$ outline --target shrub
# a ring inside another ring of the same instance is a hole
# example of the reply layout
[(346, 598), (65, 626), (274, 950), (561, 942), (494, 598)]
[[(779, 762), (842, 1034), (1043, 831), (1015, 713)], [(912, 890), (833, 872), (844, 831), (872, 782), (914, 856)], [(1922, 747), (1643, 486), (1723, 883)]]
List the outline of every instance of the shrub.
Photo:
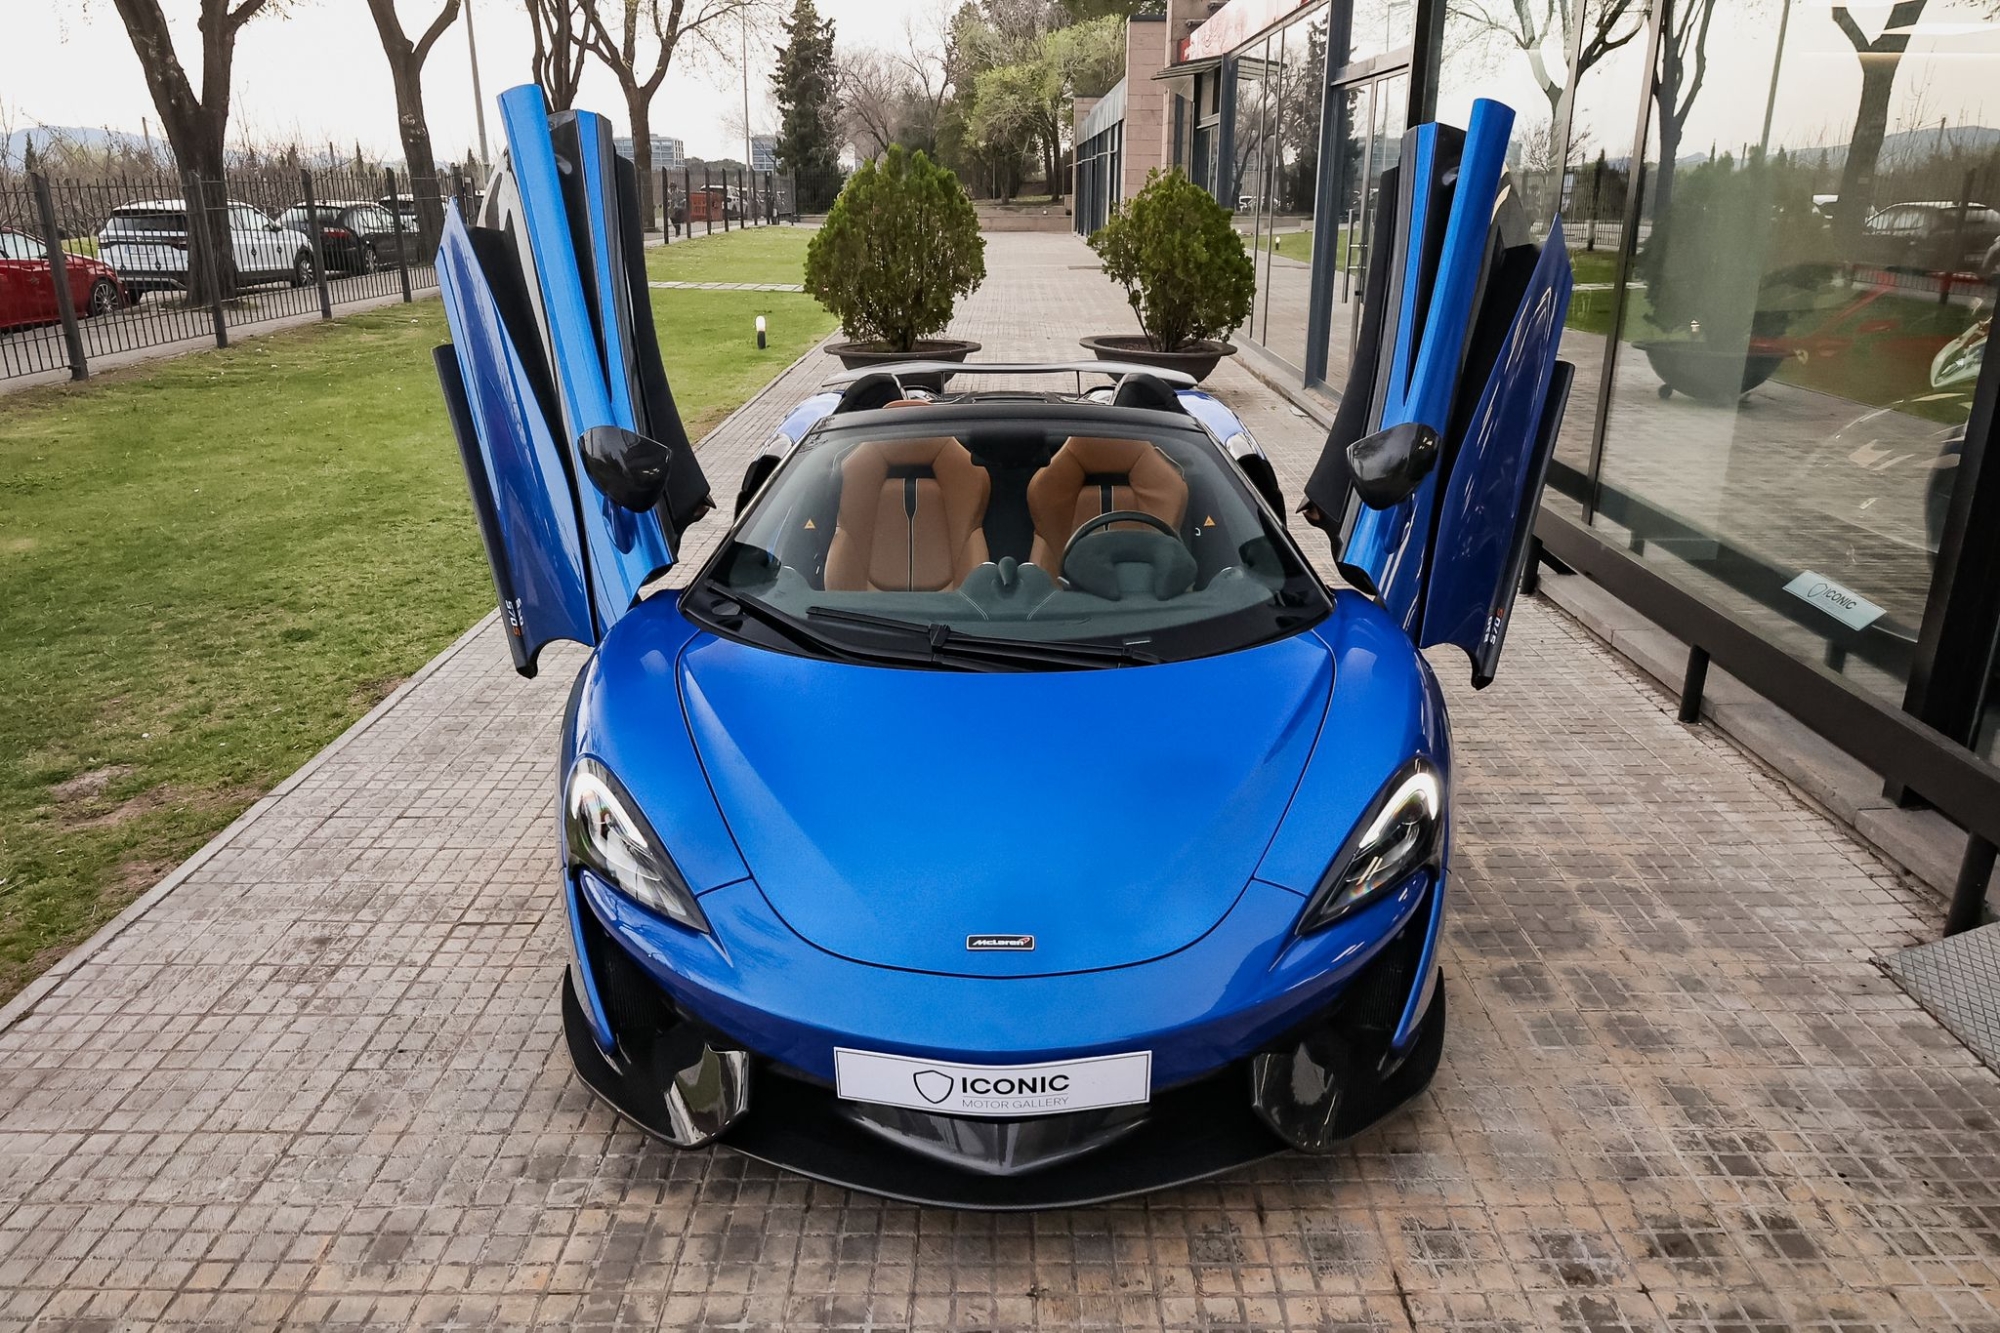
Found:
[(1154, 169), (1140, 192), (1117, 207), (1107, 224), (1088, 239), (1100, 257), (1104, 273), (1123, 286), (1153, 349), (1174, 352), (1193, 340), (1225, 340), (1248, 316), (1255, 288), (1254, 266), (1226, 208), (1177, 169), (1164, 173)]
[(934, 163), (921, 151), (911, 154), (893, 145), (882, 160), (863, 163), (848, 181), (806, 252), (805, 288), (838, 320), (847, 339), (903, 352), (946, 329), (958, 299), (973, 292), (985, 278), (984, 243), (973, 207), (953, 172)]

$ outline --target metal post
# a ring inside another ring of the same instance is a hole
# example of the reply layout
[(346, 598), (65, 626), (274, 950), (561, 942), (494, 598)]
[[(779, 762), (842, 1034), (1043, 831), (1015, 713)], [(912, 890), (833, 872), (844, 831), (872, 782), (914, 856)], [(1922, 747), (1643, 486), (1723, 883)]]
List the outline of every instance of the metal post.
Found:
[(714, 227), (714, 217), (713, 200), (711, 192), (712, 184), (712, 170), (705, 162), (704, 171), (704, 209), (705, 235), (712, 234)]
[(34, 197), (40, 219), (58, 313), (60, 318), (72, 380), (84, 380), (88, 374), (86, 357), (68, 278), (66, 259), (47, 178), (43, 173), (37, 172), (31, 176)]
[(1708, 652), (1698, 646), (1691, 646), (1689, 652), (1680, 699), (1678, 717), (1681, 722), (1691, 724), (1699, 723), (1705, 680), (1710, 660)]
[(329, 321), (332, 317), (332, 306), (325, 262), (321, 220), (318, 214), (310, 170), (302, 168), (300, 172), (301, 191), (308, 221), (308, 234), (316, 275), (322, 318)]
[(730, 174), (725, 167), (723, 175), (722, 216), (724, 233), (730, 231), (730, 220), (728, 216), (728, 211), (730, 204), (729, 196), (730, 182)]
[(1944, 934), (1948, 936), (1972, 929), (1981, 923), (1989, 883), (1996, 858), (1996, 847), (1993, 842), (1975, 833), (1970, 833), (1944, 926)]
[(660, 195), (662, 243), (666, 244), (670, 242), (673, 227), (671, 201), (670, 178), (668, 169), (663, 166), (660, 170)]
[(691, 169), (683, 166), (683, 206), (684, 216), (682, 224), (682, 233), (684, 237), (692, 237), (692, 202)]
[(190, 240), (199, 244), (202, 254), (205, 278), (209, 288), (212, 325), (217, 347), (224, 348), (228, 346), (227, 328), (218, 273), (218, 267), (204, 184), (190, 172), (184, 176), (184, 192), (191, 230)]
[(392, 168), (385, 168), (385, 196), (390, 202), (389, 210), (397, 239), (397, 263), (400, 279), (403, 301), (410, 304), (413, 300), (413, 296), (408, 259), (408, 246), (397, 201), (396, 177)]

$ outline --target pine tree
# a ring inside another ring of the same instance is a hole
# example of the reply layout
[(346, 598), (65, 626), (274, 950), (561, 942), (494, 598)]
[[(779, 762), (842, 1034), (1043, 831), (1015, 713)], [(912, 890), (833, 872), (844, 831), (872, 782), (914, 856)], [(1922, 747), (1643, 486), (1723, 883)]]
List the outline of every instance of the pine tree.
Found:
[(837, 108), (835, 94), (834, 26), (831, 19), (821, 19), (812, 0), (795, 0), (791, 15), (781, 25), (788, 39), (780, 49), (772, 81), (782, 115), (775, 153), (781, 168), (793, 173), (800, 208), (807, 212), (825, 211), (838, 191), (838, 151), (834, 131)]

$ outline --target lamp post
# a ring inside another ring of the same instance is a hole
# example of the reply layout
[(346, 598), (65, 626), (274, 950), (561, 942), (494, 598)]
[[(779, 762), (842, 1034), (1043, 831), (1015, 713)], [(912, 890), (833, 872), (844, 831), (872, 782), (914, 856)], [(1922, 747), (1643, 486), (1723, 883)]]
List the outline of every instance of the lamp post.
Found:
[(744, 162), (746, 171), (754, 171), (751, 150), (751, 135), (747, 48), (747, 11), (739, 8), (739, 28), (741, 48), (742, 95), (744, 146), (745, 151)]
[(475, 106), (477, 130), (482, 169), (490, 167), (483, 103), (477, 57), (473, 18), (473, 0), (464, 0), (469, 61)]

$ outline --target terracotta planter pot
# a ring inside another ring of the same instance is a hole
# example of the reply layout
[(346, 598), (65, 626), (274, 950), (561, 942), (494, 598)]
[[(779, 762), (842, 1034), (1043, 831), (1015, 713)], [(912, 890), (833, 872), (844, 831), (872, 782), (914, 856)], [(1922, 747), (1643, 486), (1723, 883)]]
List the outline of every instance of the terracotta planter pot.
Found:
[[(827, 346), (826, 351), (839, 359), (845, 369), (853, 370), (910, 361), (935, 361), (964, 362), (970, 354), (980, 350), (982, 345), (974, 340), (918, 340), (913, 350), (905, 351), (885, 349), (874, 343), (836, 342)], [(948, 373), (899, 377), (906, 385), (928, 389), (934, 392), (942, 391), (944, 381), (950, 378)]]
[(1225, 356), (1235, 355), (1237, 349), (1231, 343), (1206, 340), (1187, 344), (1183, 349), (1170, 352), (1155, 350), (1145, 335), (1102, 335), (1080, 339), (1080, 345), (1093, 353), (1099, 360), (1128, 362), (1185, 372), (1198, 382), (1210, 374)]

